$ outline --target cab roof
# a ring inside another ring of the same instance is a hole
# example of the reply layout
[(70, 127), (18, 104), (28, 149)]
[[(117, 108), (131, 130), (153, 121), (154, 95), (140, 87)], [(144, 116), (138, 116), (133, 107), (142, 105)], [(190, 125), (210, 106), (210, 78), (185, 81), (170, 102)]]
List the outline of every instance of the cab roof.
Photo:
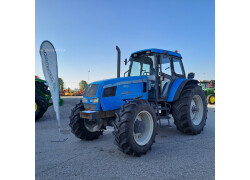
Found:
[(152, 48), (150, 49), (146, 49), (138, 51), (135, 52), (131, 54), (131, 55), (142, 52), (147, 51), (149, 51), (157, 53), (161, 53), (168, 52), (168, 54), (174, 56), (178, 57), (182, 57), (181, 54), (171, 51), (167, 50)]

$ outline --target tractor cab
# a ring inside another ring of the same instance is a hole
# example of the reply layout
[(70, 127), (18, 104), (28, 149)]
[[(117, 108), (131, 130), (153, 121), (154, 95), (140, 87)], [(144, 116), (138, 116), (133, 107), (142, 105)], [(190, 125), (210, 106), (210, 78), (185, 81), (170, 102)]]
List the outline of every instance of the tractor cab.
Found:
[[(149, 100), (162, 99), (166, 99), (169, 91), (169, 88), (174, 81), (179, 78), (186, 78), (185, 71), (183, 66), (182, 59), (181, 55), (176, 51), (175, 52), (159, 49), (147, 49), (132, 53), (129, 62), (130, 62), (129, 69), (124, 75), (128, 72), (128, 76), (147, 76), (149, 85), (148, 86)], [(127, 62), (125, 59), (125, 65)]]

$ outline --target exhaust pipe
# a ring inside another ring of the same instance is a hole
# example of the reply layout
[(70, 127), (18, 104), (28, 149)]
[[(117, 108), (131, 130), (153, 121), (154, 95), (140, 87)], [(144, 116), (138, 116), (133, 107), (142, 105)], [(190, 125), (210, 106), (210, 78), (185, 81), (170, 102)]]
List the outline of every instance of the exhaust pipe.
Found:
[(117, 78), (121, 77), (120, 76), (120, 68), (121, 56), (121, 52), (118, 46), (116, 46), (117, 54)]

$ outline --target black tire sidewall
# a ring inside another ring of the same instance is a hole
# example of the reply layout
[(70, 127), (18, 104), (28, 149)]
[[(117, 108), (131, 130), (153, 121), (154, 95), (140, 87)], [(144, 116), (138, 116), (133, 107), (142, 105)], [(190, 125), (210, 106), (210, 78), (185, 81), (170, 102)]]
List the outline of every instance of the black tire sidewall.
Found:
[(40, 119), (46, 111), (48, 107), (43, 96), (40, 94), (36, 92), (35, 95), (35, 102), (37, 105), (37, 110), (35, 112), (35, 119), (36, 121)]

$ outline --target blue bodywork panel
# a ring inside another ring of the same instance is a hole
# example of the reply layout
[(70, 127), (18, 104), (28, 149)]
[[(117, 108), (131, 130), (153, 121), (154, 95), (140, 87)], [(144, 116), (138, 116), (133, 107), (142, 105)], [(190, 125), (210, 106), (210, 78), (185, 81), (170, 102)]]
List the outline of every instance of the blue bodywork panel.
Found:
[[(136, 97), (143, 96), (139, 99), (148, 99), (148, 89), (144, 94), (143, 89), (143, 82), (147, 83), (147, 76), (134, 76), (130, 77), (126, 77), (111, 79), (89, 83), (92, 84), (99, 84), (95, 98), (96, 97), (97, 97), (101, 100), (96, 105), (96, 111), (100, 111), (102, 107), (103, 112), (104, 111), (119, 109), (121, 105), (125, 104), (126, 100), (131, 100)], [(117, 85), (115, 96), (105, 97), (103, 97), (103, 93), (105, 88), (112, 87)], [(82, 96), (88, 99), (88, 104), (91, 104), (90, 99), (94, 97), (86, 97)], [(146, 84), (146, 88), (148, 88), (147, 84)]]
[(184, 78), (179, 78), (181, 79), (176, 79), (172, 85), (169, 92), (167, 100), (167, 102), (173, 102), (174, 97), (179, 87), (184, 80), (187, 80)]
[(132, 55), (140, 52), (149, 51), (157, 53), (163, 53), (167, 51), (169, 55), (172, 55), (178, 57), (182, 57), (181, 54), (171, 51), (159, 49), (152, 48), (150, 49), (146, 49), (138, 51), (135, 52), (130, 55)]

